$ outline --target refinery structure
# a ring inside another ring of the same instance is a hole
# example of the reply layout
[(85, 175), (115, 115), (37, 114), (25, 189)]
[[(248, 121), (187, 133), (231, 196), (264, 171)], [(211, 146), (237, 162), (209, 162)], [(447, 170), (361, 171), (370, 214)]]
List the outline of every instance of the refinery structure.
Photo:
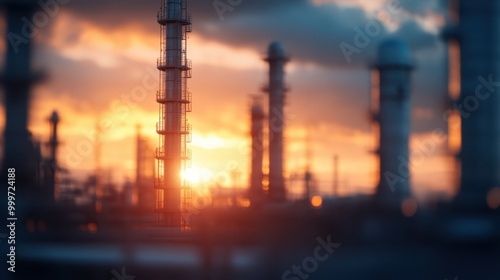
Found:
[(411, 107), (410, 98), (412, 59), (409, 47), (402, 41), (395, 39), (388, 39), (380, 45), (376, 64), (374, 66), (372, 81), (372, 104), (372, 115), (379, 132), (379, 148), (377, 152), (379, 156), (379, 184), (377, 188), (377, 194), (382, 198), (399, 203), (410, 195), (410, 164), (400, 164), (410, 161), (409, 144), (411, 126)]
[[(500, 5), (494, 0), (477, 1), (469, 0), (451, 1), (447, 24), (442, 33), (447, 49), (450, 116), (460, 117), (460, 149), (454, 154), (458, 169), (457, 196), (444, 201), (417, 202), (412, 177), (412, 99), (418, 62), (408, 42), (394, 35), (383, 38), (376, 49), (374, 62), (364, 64), (371, 76), (365, 94), (370, 107), (370, 120), (377, 138), (377, 181), (372, 194), (338, 196), (338, 156), (334, 156), (333, 196), (328, 196), (315, 189), (308, 135), (306, 156), (307, 164), (303, 175), (289, 175), (285, 167), (298, 159), (287, 157), (286, 140), (287, 131), (286, 104), (293, 101), (294, 92), (289, 93), (284, 71), (290, 59), (283, 44), (274, 40), (268, 44), (265, 64), (266, 84), (260, 93), (252, 96), (248, 112), (247, 133), (250, 145), (248, 183), (242, 188), (222, 188), (214, 182), (205, 206), (200, 208), (200, 191), (192, 188), (186, 174), (192, 158), (188, 145), (191, 141), (192, 130), (187, 114), (192, 111), (192, 97), (187, 84), (193, 68), (186, 52), (192, 21), (187, 0), (158, 0), (160, 8), (155, 19), (160, 26), (159, 86), (154, 99), (158, 105), (158, 122), (149, 127), (157, 133), (159, 140), (155, 145), (150, 143), (144, 128), (137, 126), (135, 154), (135, 179), (119, 186), (111, 179), (111, 171), (101, 168), (101, 134), (95, 133), (95, 171), (82, 182), (71, 177), (58, 152), (65, 140), (60, 137), (61, 125), (70, 121), (55, 110), (47, 117), (49, 132), (40, 141), (28, 132), (29, 106), (32, 85), (44, 77), (31, 69), (32, 40), (14, 50), (12, 44), (7, 44), (4, 72), (0, 81), (5, 93), (6, 119), (4, 138), (3, 168), (15, 168), (19, 179), (16, 206), (18, 224), (16, 235), (21, 244), (16, 253), (17, 261), (24, 267), (15, 275), (0, 273), (0, 279), (171, 279), (380, 279), (469, 279), (499, 280), (498, 262), (500, 199), (500, 96), (489, 91), (488, 82), (500, 80), (500, 62), (499, 33)], [(31, 17), (37, 8), (35, 1), (0, 1), (7, 18), (7, 32), (22, 32), (24, 17)], [(459, 112), (453, 104), (470, 104), (487, 98), (469, 116)], [(299, 197), (291, 197), (292, 180), (301, 180)], [(7, 201), (4, 192), (0, 198)]]
[(161, 55), (158, 61), (158, 70), (160, 70), (160, 86), (156, 98), (159, 105), (159, 121), (156, 127), (157, 132), (160, 136), (158, 149), (156, 150), (157, 170), (155, 182), (157, 222), (158, 226), (186, 227), (186, 214), (189, 209), (191, 190), (185, 175), (186, 169), (191, 159), (191, 151), (186, 147), (191, 138), (191, 127), (187, 119), (187, 113), (191, 111), (191, 94), (188, 90), (187, 79), (191, 77), (191, 62), (187, 57), (187, 35), (191, 30), (191, 17), (187, 10), (187, 0), (162, 0), (160, 10), (158, 14), (158, 21), (160, 25)]
[[(478, 204), (482, 203), (489, 192), (500, 185), (500, 115), (500, 96), (491, 90), (492, 81), (500, 80), (499, 64), (500, 52), (499, 45), (500, 27), (498, 23), (498, 15), (500, 8), (498, 1), (483, 1), (462, 0), (458, 1), (450, 1), (448, 25), (444, 32), (449, 50), (449, 84), (459, 84), (459, 90), (453, 90), (457, 87), (450, 87), (449, 97), (452, 103), (464, 104), (465, 112), (461, 112), (456, 107), (454, 113), (460, 115), (461, 149), (457, 155), (460, 163), (460, 190), (457, 198), (462, 202), (469, 201)], [(479, 30), (488, 30), (487, 35), (473, 31), (475, 27)], [(474, 28), (467, 24), (474, 22)], [(485, 86), (483, 81), (488, 81)]]
[(268, 94), (269, 102), (268, 124), (269, 150), (269, 196), (270, 200), (278, 202), (286, 201), (286, 192), (283, 174), (283, 159), (284, 153), (283, 138), (285, 126), (284, 107), (287, 88), (285, 88), (284, 77), (284, 68), (288, 59), (281, 44), (277, 42), (272, 42), (269, 47), (266, 60), (269, 65), (269, 85), (263, 90)]

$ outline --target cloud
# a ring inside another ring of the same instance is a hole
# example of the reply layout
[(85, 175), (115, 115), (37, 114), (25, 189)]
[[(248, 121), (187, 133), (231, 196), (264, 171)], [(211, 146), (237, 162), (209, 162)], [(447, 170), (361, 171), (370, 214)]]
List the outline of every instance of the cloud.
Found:
[[(296, 116), (288, 128), (315, 126), (322, 129), (317, 136), (323, 154), (331, 154), (333, 148), (339, 149), (330, 137), (341, 139), (342, 149), (348, 152), (342, 157), (351, 159), (352, 166), (356, 166), (360, 154), (368, 154), (366, 144), (372, 137), (368, 120), (370, 81), (368, 63), (375, 53), (378, 43), (389, 35), (398, 36), (407, 41), (415, 54), (417, 65), (413, 78), (412, 100), (414, 108), (419, 108), (413, 123), (413, 131), (428, 131), (441, 125), (439, 101), (446, 91), (444, 66), (445, 49), (437, 37), (423, 28), (420, 21), (409, 17), (381, 26), (379, 34), (370, 38), (370, 43), (353, 56), (353, 62), (349, 65), (339, 47), (342, 41), (355, 46), (357, 27), (366, 33), (367, 24), (373, 23), (374, 19), (363, 6), (349, 6), (332, 3), (317, 4), (304, 0), (245, 0), (231, 11), (225, 13), (222, 22), (213, 5), (213, 0), (191, 0), (189, 5), (194, 21), (194, 32), (189, 41), (189, 54), (194, 63), (194, 78), (188, 82), (194, 98), (194, 111), (189, 117), (195, 131), (201, 135), (216, 133), (219, 137), (241, 139), (248, 133), (248, 94), (258, 92), (260, 85), (266, 81), (266, 66), (256, 54), (263, 56), (270, 41), (281, 40), (292, 59), (292, 65), (288, 66), (286, 79), (292, 90), (288, 93), (286, 113)], [(71, 20), (59, 25), (54, 23), (51, 35), (59, 38), (43, 40), (47, 45), (40, 55), (45, 65), (49, 67), (52, 79), (50, 98), (65, 97), (66, 105), (72, 107), (81, 118), (109, 113), (112, 102), (131, 92), (134, 87), (140, 85), (146, 65), (154, 68), (156, 56), (159, 52), (159, 26), (155, 20), (160, 0), (122, 1), (72, 0), (66, 7)], [(138, 114), (143, 116), (146, 129), (155, 135), (154, 124), (157, 120), (158, 106), (153, 98), (156, 88), (151, 90), (147, 101), (139, 105)], [(406, 8), (420, 19), (428, 8), (424, 5)], [(230, 158), (234, 151), (214, 151), (214, 155), (206, 156), (212, 163), (215, 154)], [(128, 136), (135, 123), (128, 123), (129, 132), (120, 126), (115, 135)], [(210, 56), (211, 63), (200, 63), (202, 56)], [(253, 67), (227, 67), (231, 63)], [(204, 49), (197, 56), (193, 49)], [(304, 151), (296, 151), (297, 158)], [(354, 139), (362, 139), (357, 143), (352, 143)], [(238, 155), (242, 162), (247, 158)]]
[(442, 3), (445, 1), (427, 0), (399, 0), (399, 1), (404, 9), (413, 14), (419, 15), (422, 16), (430, 12), (441, 12), (443, 11), (443, 7)]
[[(377, 21), (361, 7), (346, 6), (335, 3), (316, 4), (306, 0), (242, 0), (240, 4), (224, 12), (222, 21), (212, 0), (202, 1), (188, 1), (189, 10), (193, 14), (194, 32), (206, 40), (216, 41), (239, 48), (248, 48), (265, 52), (268, 42), (276, 40), (281, 41), (296, 61), (313, 63), (328, 67), (340, 67), (363, 66), (374, 53), (378, 42), (389, 32)], [(160, 6), (160, 0), (135, 1), (131, 0), (118, 1), (74, 0), (66, 7), (73, 13), (105, 29), (115, 29), (133, 26), (151, 34), (157, 34), (159, 29), (155, 16)], [(343, 42), (354, 45), (357, 32), (355, 26), (365, 31), (368, 24), (378, 24), (380, 29), (377, 35), (370, 39), (370, 44), (362, 48), (360, 53), (353, 56), (353, 63), (348, 63), (339, 46)], [(415, 50), (431, 46), (433, 42), (429, 38), (430, 34), (424, 30), (414, 21), (410, 19), (396, 33), (407, 37)], [(429, 4), (409, 4), (405, 1), (401, 1), (404, 7), (411, 11), (425, 11), (432, 8), (431, 1), (422, 1)]]

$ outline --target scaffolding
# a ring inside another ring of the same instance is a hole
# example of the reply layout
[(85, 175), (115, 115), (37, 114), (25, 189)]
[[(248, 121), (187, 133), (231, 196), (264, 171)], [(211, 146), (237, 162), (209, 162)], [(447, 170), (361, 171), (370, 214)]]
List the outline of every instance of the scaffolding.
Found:
[(188, 228), (188, 215), (191, 203), (191, 188), (190, 183), (186, 176), (186, 168), (190, 167), (191, 161), (191, 152), (185, 145), (191, 142), (191, 126), (188, 122), (186, 114), (192, 110), (192, 96), (187, 87), (187, 79), (192, 77), (191, 70), (192, 66), (191, 62), (187, 57), (187, 33), (192, 31), (191, 26), (191, 16), (187, 11), (187, 0), (161, 0), (161, 8), (156, 17), (160, 26), (160, 56), (157, 61), (157, 67), (160, 72), (160, 83), (156, 98), (159, 105), (159, 120), (156, 125), (156, 130), (159, 135), (159, 145), (154, 156), (157, 160), (154, 186), (156, 190), (156, 197), (155, 210), (157, 214), (157, 226), (164, 227)]

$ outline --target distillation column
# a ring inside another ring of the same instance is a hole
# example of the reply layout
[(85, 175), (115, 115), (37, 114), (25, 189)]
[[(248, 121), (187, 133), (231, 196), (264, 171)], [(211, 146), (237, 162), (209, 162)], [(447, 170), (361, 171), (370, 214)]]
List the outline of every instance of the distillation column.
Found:
[(486, 205), (487, 197), (490, 190), (495, 187), (500, 187), (500, 54), (500, 2), (495, 0), (476, 1), (472, 0), (461, 0), (457, 2), (452, 0), (452, 14), (458, 23), (449, 29), (448, 38), (452, 44), (459, 44), (460, 90), (460, 96), (453, 107), (461, 115), (461, 150), (458, 155), (461, 162), (461, 170), (460, 189), (457, 199), (462, 203), (477, 205)]
[(6, 120), (4, 135), (4, 156), (2, 166), (3, 172), (7, 172), (8, 168), (15, 168), (17, 181), (20, 186), (24, 186), (22, 191), (34, 184), (35, 173), (36, 168), (33, 154), (34, 152), (27, 127), (28, 123), (30, 94), (32, 86), (42, 78), (42, 73), (34, 73), (31, 68), (33, 39), (30, 36), (26, 37), (26, 24), (23, 19), (32, 19), (38, 7), (37, 2), (28, 0), (21, 1), (17, 0), (0, 0), (0, 6), (5, 9), (6, 25), (6, 54), (3, 72), (0, 81), (5, 93), (4, 102), (5, 106)]
[(58, 137), (58, 124), (60, 120), (59, 114), (54, 110), (49, 119), (51, 134), (49, 142), (50, 150), (50, 154), (49, 165), (48, 169), (50, 173), (49, 184), (49, 190), (48, 192), (51, 196), (51, 200), (58, 200), (59, 196), (59, 191), (56, 186), (57, 182), (57, 170), (58, 166), (57, 161), (57, 149), (59, 144)]
[(380, 199), (397, 203), (410, 195), (410, 169), (409, 142), (411, 122), (410, 81), (413, 66), (409, 48), (405, 43), (395, 39), (388, 39), (379, 46), (378, 55), (374, 75), (377, 75), (378, 93), (373, 98), (379, 101), (378, 111), (372, 112), (375, 120), (379, 125), (379, 154), (380, 164), (379, 183), (377, 193)]
[(157, 226), (182, 227), (186, 225), (185, 216), (189, 206), (190, 190), (185, 175), (185, 171), (190, 159), (190, 152), (186, 147), (186, 143), (190, 141), (190, 127), (187, 121), (186, 113), (191, 111), (191, 95), (187, 89), (187, 78), (191, 78), (191, 63), (187, 58), (187, 33), (191, 31), (191, 18), (187, 10), (187, 0), (162, 0), (160, 10), (158, 14), (158, 22), (161, 26), (161, 55), (158, 61), (158, 68), (160, 72), (160, 87), (156, 97), (159, 104), (159, 121), (156, 128), (160, 136), (159, 147), (156, 152), (157, 164), (157, 171), (155, 183), (156, 195)]
[(269, 95), (269, 158), (269, 200), (276, 202), (281, 202), (286, 200), (286, 194), (283, 173), (283, 135), (285, 123), (284, 112), (284, 106), (286, 89), (284, 82), (284, 68), (289, 59), (285, 54), (283, 47), (279, 42), (274, 42), (270, 44), (268, 51), (268, 57), (264, 60), (269, 63), (269, 84), (266, 91)]
[(265, 116), (261, 98), (255, 97), (251, 109), (251, 137), (252, 141), (251, 148), (251, 168), (250, 193), (249, 195), (252, 205), (258, 205), (262, 203), (264, 196), (262, 183), (263, 177), (263, 153), (264, 151), (263, 140), (264, 122)]

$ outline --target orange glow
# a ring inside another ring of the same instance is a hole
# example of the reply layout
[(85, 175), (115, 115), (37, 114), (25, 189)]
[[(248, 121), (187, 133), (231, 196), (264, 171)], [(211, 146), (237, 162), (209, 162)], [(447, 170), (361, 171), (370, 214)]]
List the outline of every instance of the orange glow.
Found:
[(488, 206), (492, 209), (495, 209), (500, 207), (500, 188), (496, 187), (498, 188), (494, 188), (489, 191), (487, 197), (487, 202)]
[(96, 213), (98, 213), (102, 212), (102, 204), (99, 200), (97, 203), (96, 201), (95, 208)]
[(263, 190), (267, 192), (269, 189), (269, 182), (268, 178), (264, 178), (262, 182), (263, 188)]
[(311, 205), (316, 208), (320, 208), (322, 205), (323, 201), (321, 196), (315, 196), (311, 197)]
[(97, 225), (94, 223), (89, 223), (88, 226), (88, 231), (91, 233), (96, 233), (97, 229)]
[(460, 114), (458, 111), (454, 111), (449, 115), (448, 124), (448, 129), (449, 133), (448, 142), (448, 146), (451, 153), (456, 154), (460, 151), (461, 147), (461, 119)]
[(405, 217), (410, 217), (414, 216), (418, 208), (418, 204), (416, 199), (412, 198), (408, 198), (402, 202), (401, 208), (402, 212)]
[(238, 202), (239, 206), (246, 208), (250, 207), (251, 205), (251, 201), (249, 199), (245, 198), (238, 198)]
[(461, 75), (460, 52), (460, 47), (458, 43), (459, 42), (451, 41), (449, 43), (449, 78), (448, 87), (449, 95), (452, 100), (458, 100), (460, 95), (461, 87)]
[[(157, 32), (144, 32), (133, 26), (125, 26), (121, 29), (109, 31), (63, 11), (54, 22), (54, 34), (46, 43), (70, 62), (85, 70), (87, 66), (92, 70), (108, 69), (104, 81), (94, 81), (94, 76), (83, 75), (87, 84), (93, 84), (82, 97), (72, 91), (80, 84), (64, 85), (62, 79), (52, 79), (50, 85), (38, 91), (33, 102), (30, 129), (39, 141), (46, 141), (48, 132), (47, 117), (53, 109), (58, 109), (61, 114), (59, 163), (69, 170), (73, 179), (82, 180), (94, 173), (94, 143), (90, 141), (90, 153), (77, 153), (78, 145), (88, 141), (88, 132), (94, 130), (97, 122), (108, 121), (113, 125), (102, 136), (101, 160), (102, 170), (111, 170), (110, 178), (119, 184), (126, 178), (134, 178), (136, 123), (142, 125), (142, 136), (155, 141), (152, 146), (157, 147), (157, 136), (154, 125), (158, 118), (158, 109), (155, 99), (156, 85), (151, 86), (146, 99), (139, 102), (130, 99), (125, 113), (115, 110), (115, 104), (125, 106), (121, 100), (123, 95), (130, 95), (136, 86), (143, 86), (144, 66), (150, 66), (157, 77), (154, 63), (160, 51)], [(193, 167), (187, 170), (184, 176), (196, 188), (212, 187), (216, 183), (214, 178), (226, 178), (221, 186), (231, 187), (229, 164), (235, 162), (242, 175), (238, 180), (243, 188), (247, 186), (249, 170), (250, 142), (248, 138), (249, 123), (246, 93), (257, 90), (266, 80), (266, 66), (261, 59), (265, 46), (260, 50), (241, 48), (214, 41), (209, 41), (194, 33), (189, 38), (189, 52), (196, 72), (189, 84), (194, 98), (194, 110), (188, 119), (193, 125), (193, 142), (188, 145), (193, 155)], [(318, 151), (311, 160), (312, 170), (318, 181), (318, 194), (324, 195), (332, 193), (332, 171), (331, 154), (339, 154), (339, 195), (372, 192), (377, 182), (377, 162), (372, 152), (377, 128), (369, 132), (362, 128), (352, 128), (341, 121), (335, 122), (326, 118), (314, 119), (314, 135), (311, 139), (311, 151)], [(304, 86), (290, 79), (292, 90), (287, 97), (287, 113), (290, 120), (286, 126), (285, 165), (285, 176), (288, 180), (291, 174), (300, 174), (305, 163), (303, 138), (305, 121), (319, 109), (301, 104), (300, 99)], [(412, 180), (427, 179), (429, 172), (441, 167), (438, 161), (426, 161), (425, 170), (412, 174)], [(378, 110), (377, 73), (373, 72), (372, 104), (363, 105), (365, 110), (370, 106), (374, 112)], [(329, 105), (333, 113), (352, 104), (324, 99), (316, 102)], [(444, 180), (441, 174), (427, 181), (426, 189), (437, 189)], [(306, 65), (297, 63), (299, 70), (318, 71), (315, 65)], [(265, 191), (269, 190), (269, 182), (265, 178), (262, 183)], [(366, 2), (363, 7), (369, 10), (377, 5)], [(294, 74), (295, 68), (290, 66), (288, 74)], [(265, 152), (264, 169), (269, 164)], [(79, 30), (79, 36), (73, 36), (74, 30)], [(77, 41), (68, 42), (67, 38), (73, 38)], [(332, 91), (329, 84), (326, 94)], [(357, 106), (353, 109), (363, 113)]]
[(199, 168), (198, 168), (195, 166), (191, 167), (193, 168), (187, 168), (184, 174), (184, 171), (181, 176), (184, 181), (184, 179), (187, 181), (192, 184), (197, 184), (200, 182), (201, 174)]
[(191, 166), (193, 167), (186, 168), (186, 172), (181, 172), (181, 179), (185, 180), (190, 183), (191, 186), (200, 187), (205, 184), (212, 182), (213, 178), (213, 173), (207, 168), (201, 168), (195, 165)]

